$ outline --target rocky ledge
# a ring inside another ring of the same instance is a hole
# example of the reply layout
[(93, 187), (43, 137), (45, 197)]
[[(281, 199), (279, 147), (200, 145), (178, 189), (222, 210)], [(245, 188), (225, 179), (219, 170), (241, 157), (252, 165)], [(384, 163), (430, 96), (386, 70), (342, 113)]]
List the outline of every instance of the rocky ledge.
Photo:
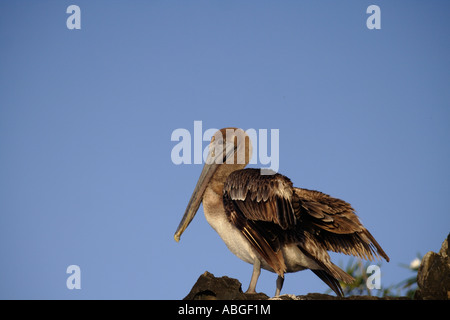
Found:
[(418, 289), (415, 294), (414, 298), (420, 300), (450, 300), (450, 250), (448, 244), (450, 240), (450, 233), (443, 243), (439, 252), (437, 253), (431, 251), (425, 254), (425, 255), (422, 259), (418, 272), (417, 279)]
[[(183, 300), (266, 300), (270, 299), (277, 300), (388, 300), (409, 299), (406, 297), (389, 297), (359, 296), (339, 297), (326, 294), (312, 293), (297, 296), (293, 295), (282, 295), (278, 297), (271, 298), (263, 293), (251, 294), (247, 294), (242, 291), (241, 283), (236, 279), (230, 278), (226, 276), (220, 277), (216, 277), (207, 271), (198, 278), (198, 279), (189, 293)], [(450, 299), (450, 253), (448, 245), (450, 238), (450, 233), (442, 245), (441, 250), (437, 253), (430, 251), (423, 257), (421, 265), (418, 271), (417, 279), (418, 287), (414, 299), (423, 300), (446, 300)]]

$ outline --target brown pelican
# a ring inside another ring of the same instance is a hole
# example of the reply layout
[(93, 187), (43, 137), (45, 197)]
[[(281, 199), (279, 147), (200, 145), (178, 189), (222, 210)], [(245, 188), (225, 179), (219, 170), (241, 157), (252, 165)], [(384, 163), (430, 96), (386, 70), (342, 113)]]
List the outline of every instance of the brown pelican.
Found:
[(361, 223), (349, 203), (318, 191), (294, 187), (290, 179), (280, 174), (262, 174), (261, 169), (244, 169), (251, 157), (252, 147), (249, 137), (242, 129), (232, 128), (225, 128), (218, 131), (212, 138), (209, 148), (209, 154), (198, 181), (174, 237), (177, 242), (182, 234), (194, 217), (202, 202), (206, 219), (223, 240), (231, 252), (244, 261), (253, 264), (253, 271), (247, 293), (255, 293), (256, 284), (262, 268), (278, 274), (275, 295), (279, 296), (284, 280), (284, 273), (310, 269), (338, 295), (344, 295), (339, 280), (349, 284), (355, 279), (330, 261), (328, 250), (371, 260), (382, 257), (389, 262), (389, 258), (371, 234)]

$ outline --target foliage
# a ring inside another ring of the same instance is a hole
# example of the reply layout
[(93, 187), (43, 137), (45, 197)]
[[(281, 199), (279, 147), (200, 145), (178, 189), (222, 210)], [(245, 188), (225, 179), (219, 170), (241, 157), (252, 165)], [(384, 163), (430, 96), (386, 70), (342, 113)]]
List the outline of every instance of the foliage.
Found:
[[(354, 258), (350, 259), (345, 267), (341, 265), (340, 267), (355, 279), (354, 283), (347, 284), (343, 282), (340, 282), (345, 296), (360, 295), (364, 295), (381, 297), (394, 296), (405, 296), (413, 299), (417, 286), (417, 273), (422, 257), (419, 253), (416, 258), (409, 265), (405, 264), (399, 265), (412, 271), (413, 275), (410, 277), (396, 284), (392, 284), (386, 287), (382, 285), (380, 289), (368, 289), (367, 284), (367, 280), (371, 274), (366, 272), (369, 266), (374, 263), (368, 261), (364, 262), (360, 259)], [(326, 293), (331, 293), (331, 289), (328, 289)], [(380, 262), (377, 266), (382, 267)]]
[(421, 263), (423, 256), (418, 253), (416, 258), (408, 265), (404, 264), (401, 264), (401, 266), (410, 270), (414, 273), (414, 275), (402, 281), (396, 285), (398, 288), (402, 289), (406, 289), (405, 297), (406, 296), (410, 298), (414, 298), (415, 291), (417, 290), (417, 273)]

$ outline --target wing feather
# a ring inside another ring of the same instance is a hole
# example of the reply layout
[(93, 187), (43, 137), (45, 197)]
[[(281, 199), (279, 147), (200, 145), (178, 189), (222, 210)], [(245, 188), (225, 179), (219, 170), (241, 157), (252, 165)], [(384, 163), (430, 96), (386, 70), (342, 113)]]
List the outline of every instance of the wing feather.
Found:
[(366, 228), (362, 225), (350, 204), (340, 199), (334, 198), (321, 192), (317, 191), (299, 188), (294, 188), (296, 201), (298, 201), (297, 209), (298, 207), (302, 227), (310, 230), (312, 234), (315, 234), (316, 238), (323, 243), (327, 249), (336, 252), (357, 256), (364, 259), (373, 260), (382, 257), (389, 261), (389, 257), (387, 255), (375, 239)]
[(279, 174), (271, 175), (261, 175), (259, 169), (245, 169), (243, 170), (238, 170), (230, 174), (224, 185), (223, 192), (223, 199), (225, 210), (229, 219), (242, 233), (249, 242), (271, 267), (274, 271), (283, 277), (286, 268), (281, 249), (280, 235), (280, 231), (295, 228), (296, 222), (295, 210), (292, 205), (292, 199), (294, 195), (292, 183), (289, 179)]
[(246, 169), (235, 171), (228, 177), (224, 185), (223, 191), (236, 205), (245, 218), (250, 220), (272, 222), (278, 225), (283, 229), (294, 228), (296, 221), (296, 214), (292, 204), (292, 200), (294, 195), (292, 182), (286, 177), (280, 174), (270, 175), (261, 175), (259, 169)]

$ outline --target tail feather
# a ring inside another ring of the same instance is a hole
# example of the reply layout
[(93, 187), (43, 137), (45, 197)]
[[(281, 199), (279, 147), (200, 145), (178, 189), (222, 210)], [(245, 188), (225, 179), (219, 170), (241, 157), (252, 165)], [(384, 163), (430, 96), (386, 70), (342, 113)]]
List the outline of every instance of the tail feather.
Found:
[(316, 270), (310, 269), (324, 282), (335, 292), (337, 296), (343, 297), (344, 295), (343, 290), (338, 280), (326, 272), (322, 270)]
[(334, 277), (338, 280), (340, 280), (347, 284), (354, 282), (355, 280), (353, 277), (337, 266), (333, 264), (332, 263), (330, 267), (329, 265), (329, 269), (331, 272), (333, 277)]
[(339, 281), (340, 280), (347, 284), (355, 281), (355, 279), (337, 266), (333, 264), (330, 265), (332, 266), (328, 266), (328, 272), (324, 270), (315, 270), (311, 269), (314, 273), (332, 289), (338, 296), (343, 297), (344, 293)]

